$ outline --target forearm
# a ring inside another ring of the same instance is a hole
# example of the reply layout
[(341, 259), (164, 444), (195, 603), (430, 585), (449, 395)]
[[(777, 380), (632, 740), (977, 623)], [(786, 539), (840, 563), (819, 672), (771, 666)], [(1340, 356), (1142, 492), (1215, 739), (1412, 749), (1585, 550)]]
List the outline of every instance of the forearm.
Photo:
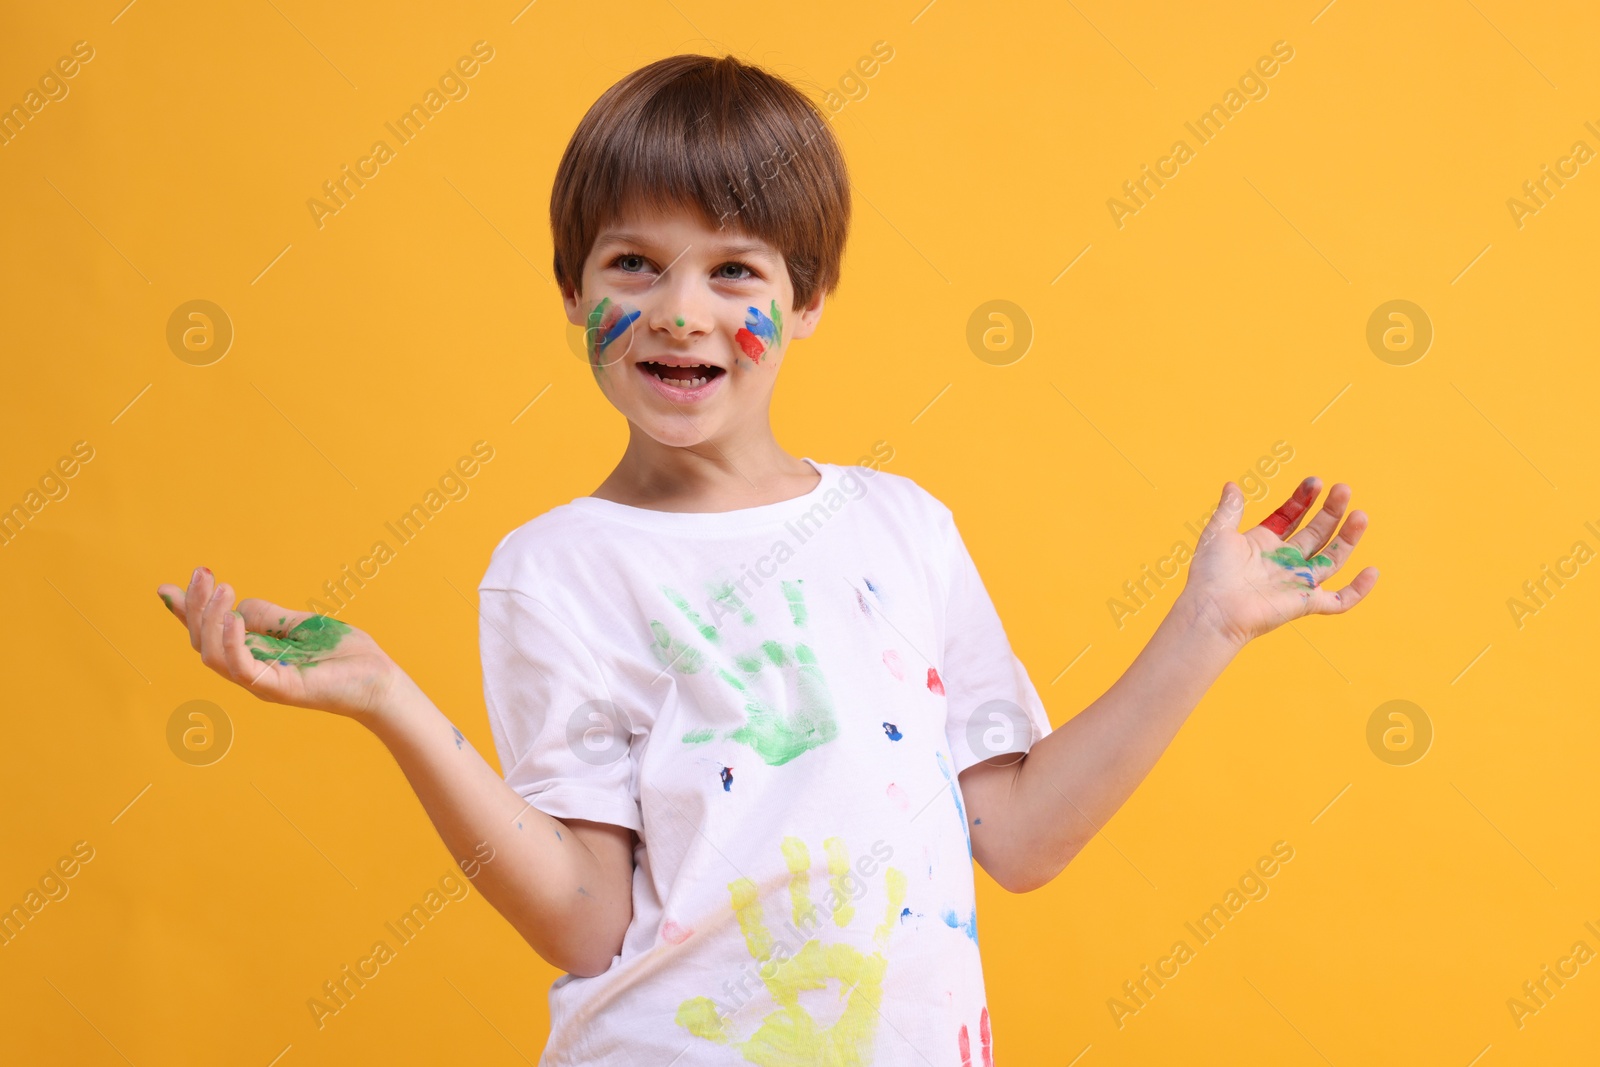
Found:
[(623, 933), (631, 916), (631, 883), (602, 862), (570, 826), (528, 805), (494, 770), (410, 678), (402, 677), (380, 712), (360, 720), (382, 740), (402, 770), (449, 851), (468, 867), (476, 867), (473, 884), (547, 962), (571, 973), (589, 975), (604, 971), (620, 948)]
[(982, 861), (987, 869), (992, 861), (1012, 888), (1027, 890), (1048, 882), (1084, 847), (1146, 777), (1202, 697), (1239, 649), (1206, 622), (1194, 598), (1181, 596), (1125, 673), (1085, 710), (1036, 743), (1015, 768), (1004, 797), (1004, 817), (993, 821)]

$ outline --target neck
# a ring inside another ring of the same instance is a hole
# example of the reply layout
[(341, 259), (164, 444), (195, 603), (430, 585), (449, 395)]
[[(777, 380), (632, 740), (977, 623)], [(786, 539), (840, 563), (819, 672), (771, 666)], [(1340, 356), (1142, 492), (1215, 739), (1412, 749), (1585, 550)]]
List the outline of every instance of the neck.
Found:
[(630, 423), (630, 441), (618, 464), (592, 496), (634, 506), (673, 511), (727, 511), (781, 501), (803, 494), (815, 486), (819, 476), (807, 463), (783, 450), (768, 428), (765, 433), (748, 440), (707, 440), (683, 446), (662, 444)]

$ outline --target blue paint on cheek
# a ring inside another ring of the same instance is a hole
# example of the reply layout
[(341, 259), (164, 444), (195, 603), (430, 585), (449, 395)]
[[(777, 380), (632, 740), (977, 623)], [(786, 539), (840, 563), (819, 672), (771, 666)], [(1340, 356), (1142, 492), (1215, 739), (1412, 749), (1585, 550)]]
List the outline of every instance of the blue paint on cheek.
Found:
[(631, 312), (624, 314), (598, 342), (598, 347), (602, 352), (621, 336), (641, 315), (641, 311), (636, 309)]
[(765, 313), (755, 307), (748, 307), (744, 328), (770, 346), (776, 338), (777, 333), (774, 321)]

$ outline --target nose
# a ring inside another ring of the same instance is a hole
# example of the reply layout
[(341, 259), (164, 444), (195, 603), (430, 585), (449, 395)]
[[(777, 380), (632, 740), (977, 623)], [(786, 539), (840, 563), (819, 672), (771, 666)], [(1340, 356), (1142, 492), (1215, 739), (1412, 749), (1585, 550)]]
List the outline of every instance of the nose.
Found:
[(675, 266), (663, 273), (651, 287), (647, 322), (653, 332), (659, 330), (677, 340), (689, 340), (708, 333), (714, 328), (714, 314), (711, 295), (695, 274)]

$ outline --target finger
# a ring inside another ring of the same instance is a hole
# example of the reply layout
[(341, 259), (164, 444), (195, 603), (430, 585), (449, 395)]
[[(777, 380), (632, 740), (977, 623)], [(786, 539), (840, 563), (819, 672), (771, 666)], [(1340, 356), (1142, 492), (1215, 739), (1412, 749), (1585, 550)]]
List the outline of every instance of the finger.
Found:
[(1281, 537), (1294, 528), (1303, 514), (1315, 499), (1319, 491), (1320, 479), (1313, 475), (1304, 479), (1286, 502), (1276, 511), (1258, 525)]
[(158, 596), (162, 601), (166, 608), (180, 623), (184, 623), (185, 598), (186, 594), (183, 588), (171, 583), (162, 583), (157, 590)]
[(1319, 583), (1339, 570), (1350, 556), (1369, 525), (1369, 516), (1363, 511), (1358, 510), (1350, 513), (1346, 518), (1336, 537), (1313, 559), (1313, 566)]
[(239, 602), (238, 609), (242, 615), (249, 631), (282, 638), (302, 622), (314, 615), (309, 612), (297, 612), (260, 598), (248, 598)]
[(205, 605), (199, 619), (201, 661), (208, 667), (225, 677), (229, 677), (223, 646), (223, 619), (232, 611), (233, 597), (232, 588), (225, 584), (218, 584)]
[(1239, 520), (1243, 513), (1244, 499), (1242, 490), (1231, 480), (1225, 483), (1217, 506), (1198, 539), (1196, 549), (1221, 533), (1237, 532)]
[(214, 591), (214, 577), (207, 567), (197, 567), (193, 574), (185, 596), (184, 619), (190, 634), (191, 646), (198, 651), (201, 647), (200, 629), (201, 619), (205, 608)]
[(224, 655), (230, 678), (262, 699), (278, 700), (282, 692), (281, 672), (288, 670), (269, 658), (263, 661), (256, 658), (246, 644), (246, 621), (239, 611), (232, 611), (223, 617), (223, 635)]
[(1315, 589), (1307, 602), (1307, 614), (1340, 614), (1355, 606), (1374, 588), (1380, 573), (1377, 568), (1369, 566), (1361, 571), (1350, 583), (1340, 590)]
[(1330, 490), (1321, 508), (1306, 526), (1291, 537), (1284, 539), (1286, 543), (1295, 545), (1308, 558), (1314, 556), (1327, 543), (1334, 533), (1351, 497), (1351, 489), (1346, 483), (1336, 483)]

